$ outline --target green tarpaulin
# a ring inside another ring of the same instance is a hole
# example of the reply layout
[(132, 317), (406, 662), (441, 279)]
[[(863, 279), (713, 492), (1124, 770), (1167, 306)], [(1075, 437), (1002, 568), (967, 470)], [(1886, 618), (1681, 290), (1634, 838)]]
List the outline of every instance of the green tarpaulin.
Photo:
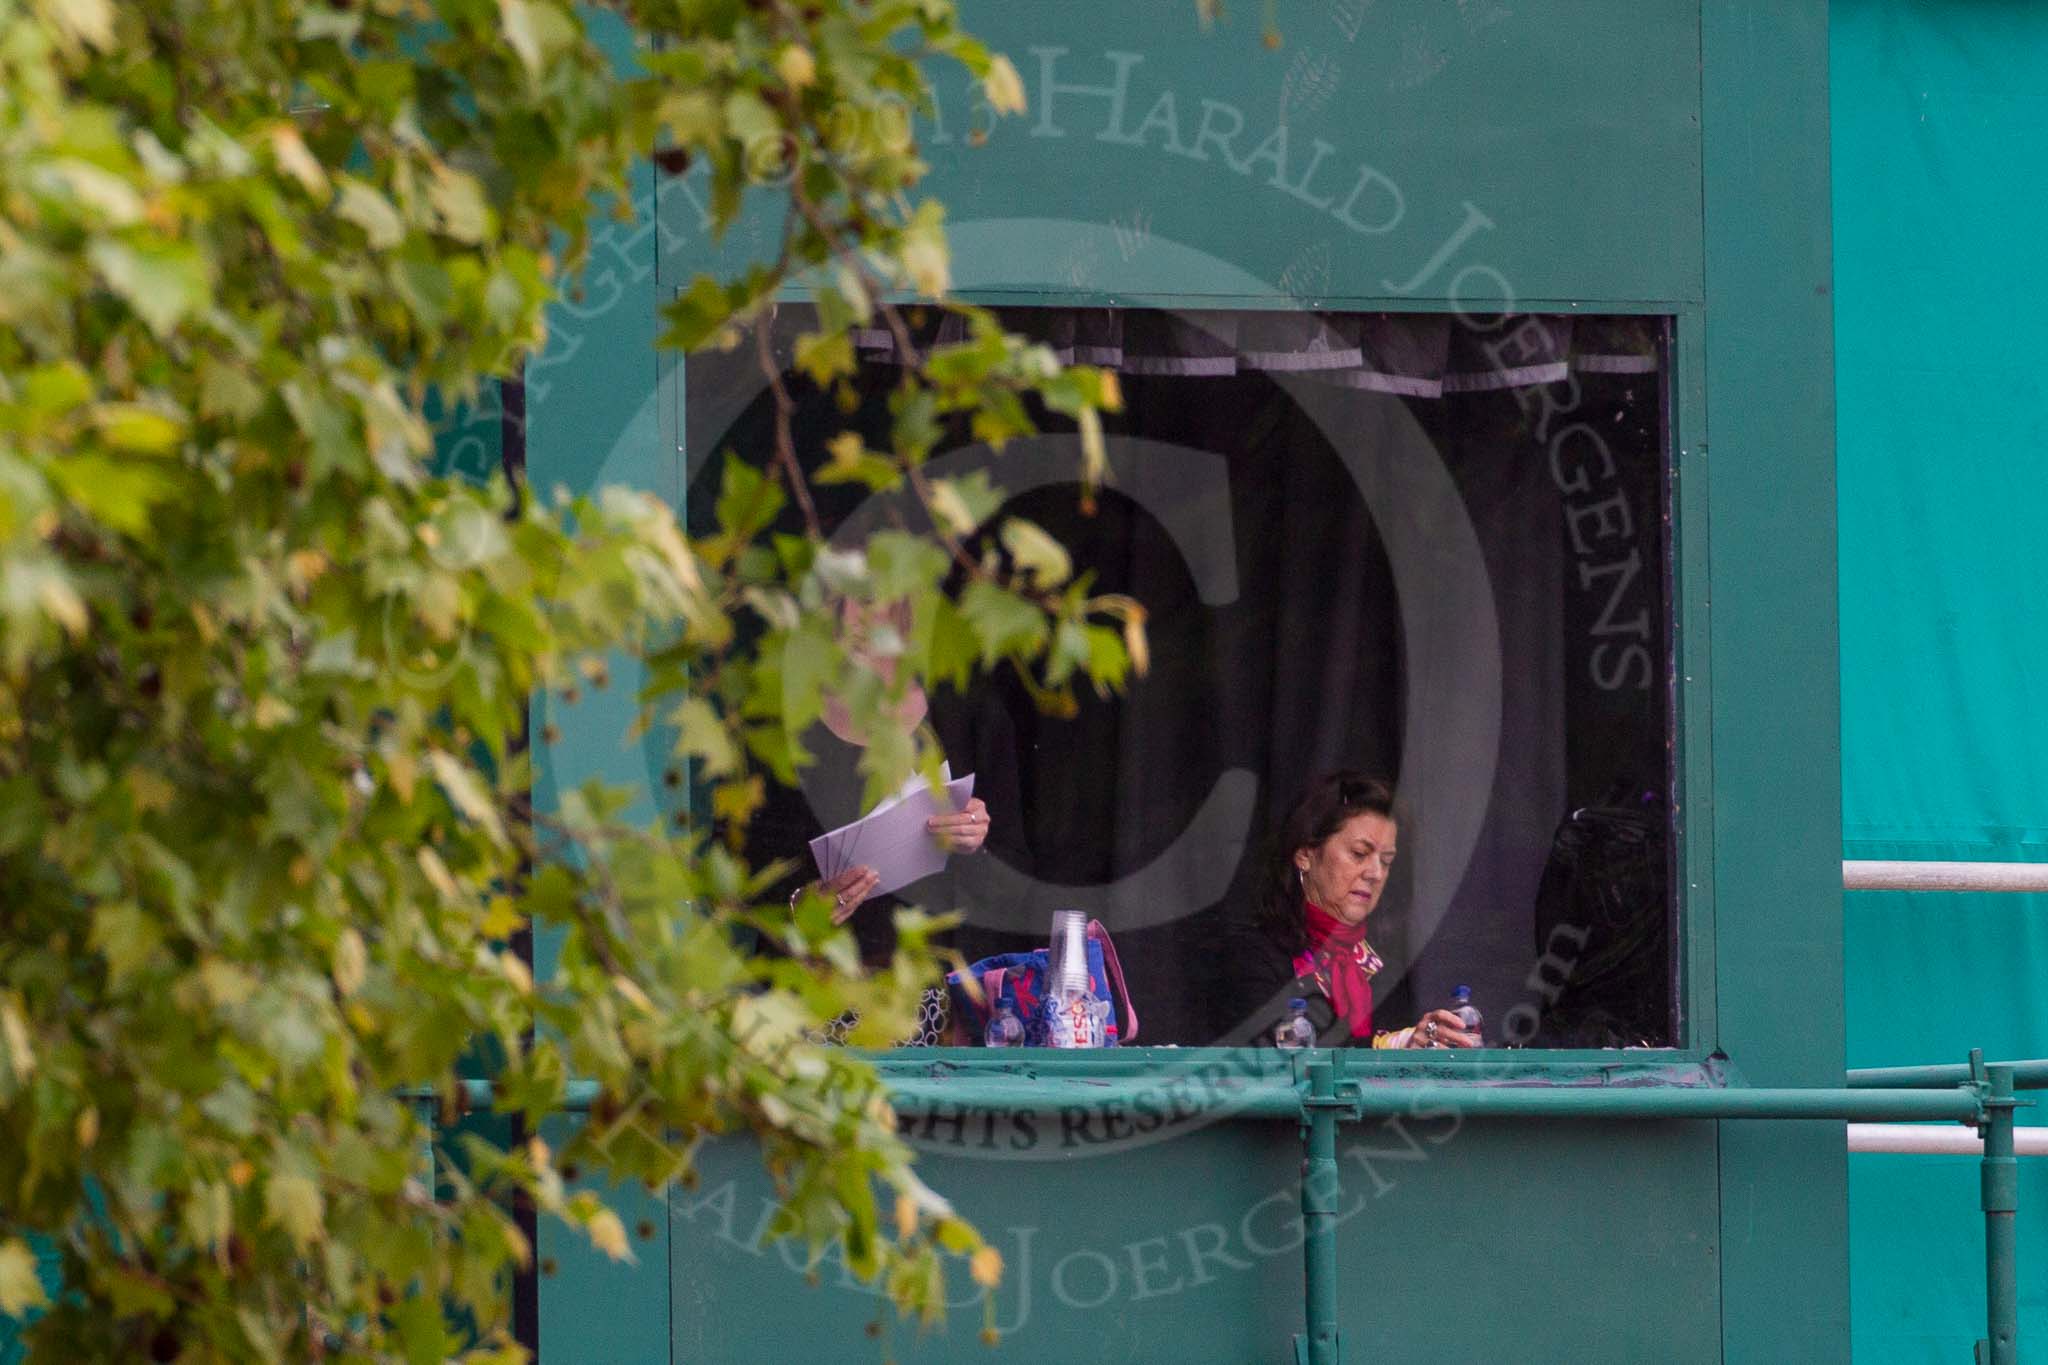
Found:
[[(1851, 858), (2048, 859), (2048, 554), (2048, 366), (2035, 313), (2048, 313), (2048, 130), (2048, 6), (2005, 0), (1836, 0), (1831, 8), (1845, 852)], [(1972, 1042), (1999, 1056), (2048, 1056), (2048, 897), (1852, 895), (1846, 930), (1850, 1066), (1948, 1060)], [(1852, 1311), (1857, 1362), (1964, 1361), (1984, 1331), (1982, 1226), (1973, 1160), (1869, 1154), (1851, 1159)], [(2022, 1351), (2048, 1352), (2048, 1159), (2023, 1164), (2021, 1235)]]

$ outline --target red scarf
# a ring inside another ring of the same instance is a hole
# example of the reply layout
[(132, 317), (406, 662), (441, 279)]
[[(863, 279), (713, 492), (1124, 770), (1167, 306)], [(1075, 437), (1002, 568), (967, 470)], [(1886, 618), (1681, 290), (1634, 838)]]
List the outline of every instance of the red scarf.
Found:
[(1372, 977), (1383, 964), (1366, 942), (1366, 924), (1350, 924), (1305, 901), (1305, 924), (1310, 948), (1296, 963), (1298, 973), (1312, 976), (1333, 1004), (1337, 1014), (1348, 1023), (1353, 1038), (1370, 1038), (1372, 1031)]

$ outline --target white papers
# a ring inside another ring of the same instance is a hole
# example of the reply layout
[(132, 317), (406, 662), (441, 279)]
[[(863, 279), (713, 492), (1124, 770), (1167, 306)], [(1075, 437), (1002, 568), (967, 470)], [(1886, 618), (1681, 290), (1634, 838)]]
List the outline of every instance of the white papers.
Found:
[(872, 895), (888, 894), (943, 869), (949, 854), (938, 838), (925, 827), (930, 817), (962, 811), (973, 792), (974, 774), (952, 780), (949, 765), (941, 765), (944, 799), (936, 800), (923, 775), (913, 775), (900, 789), (861, 819), (812, 839), (809, 846), (822, 878), (829, 880), (856, 864), (873, 868), (880, 879)]

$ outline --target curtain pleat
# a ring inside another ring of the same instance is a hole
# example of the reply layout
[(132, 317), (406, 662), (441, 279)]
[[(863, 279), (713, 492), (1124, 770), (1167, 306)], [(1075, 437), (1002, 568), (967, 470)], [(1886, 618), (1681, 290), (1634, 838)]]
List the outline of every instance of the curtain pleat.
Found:
[[(1511, 314), (1466, 323), (1445, 314), (1327, 314), (1304, 311), (1243, 311), (1012, 307), (995, 310), (1006, 329), (1049, 348), (1061, 363), (1093, 365), (1132, 375), (1226, 378), (1242, 373), (1300, 374), (1353, 389), (1421, 399), (1539, 386), (1563, 381), (1575, 373), (1621, 375), (1654, 373), (1660, 366), (1659, 320), (1646, 318), (1585, 319), (1559, 315)], [(921, 351), (966, 339), (960, 319), (937, 310), (912, 309), (908, 319), (911, 338)], [(896, 339), (885, 327), (856, 328), (852, 336), (864, 359), (897, 361)]]

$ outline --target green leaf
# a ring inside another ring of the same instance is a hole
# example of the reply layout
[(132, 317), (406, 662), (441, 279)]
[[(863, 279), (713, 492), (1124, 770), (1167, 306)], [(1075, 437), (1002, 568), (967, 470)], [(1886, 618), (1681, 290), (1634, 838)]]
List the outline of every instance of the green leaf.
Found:
[(210, 289), (205, 260), (195, 247), (179, 242), (138, 240), (134, 241), (103, 240), (92, 245), (89, 253), (92, 264), (111, 289), (124, 298), (149, 327), (160, 335), (168, 335), (182, 320), (205, 304)]
[(732, 305), (723, 286), (711, 276), (699, 275), (693, 279), (689, 287), (663, 306), (662, 314), (669, 324), (659, 343), (663, 346), (688, 351), (697, 349), (725, 328), (733, 318)]
[(980, 638), (969, 619), (945, 596), (933, 593), (918, 617), (918, 645), (927, 675), (934, 680), (949, 683), (959, 690), (966, 687), (980, 652)]
[(720, 529), (735, 541), (749, 540), (773, 523), (786, 501), (786, 496), (764, 471), (732, 454), (728, 454), (725, 464), (724, 478), (714, 512)]
[(148, 454), (163, 454), (174, 450), (186, 432), (185, 423), (157, 409), (140, 404), (115, 402), (96, 405), (92, 412), (92, 420), (102, 439), (114, 448)]
[(677, 754), (695, 757), (702, 762), (705, 775), (714, 778), (727, 776), (738, 770), (739, 755), (729, 732), (711, 703), (703, 697), (689, 697), (675, 708), (669, 717), (679, 734), (676, 746)]
[(107, 961), (110, 979), (117, 988), (155, 960), (163, 944), (161, 930), (140, 907), (130, 901), (100, 905), (93, 913), (89, 942)]
[(316, 1183), (305, 1175), (280, 1171), (269, 1176), (264, 1188), (265, 1225), (282, 1228), (302, 1255), (324, 1232), (324, 1199)]
[(855, 356), (851, 335), (844, 331), (809, 333), (799, 337), (794, 351), (797, 367), (819, 385), (826, 385), (839, 376), (852, 374), (855, 369)]
[(993, 486), (986, 471), (978, 470), (956, 479), (936, 479), (931, 481), (933, 511), (955, 534), (963, 538), (971, 535), (996, 514), (1005, 500), (1004, 494)]
[(171, 496), (177, 486), (162, 469), (130, 460), (124, 461), (83, 454), (51, 464), (49, 472), (53, 480), (74, 503), (94, 519), (124, 534), (138, 535), (149, 528), (154, 507)]
[(928, 539), (897, 531), (882, 531), (870, 538), (867, 558), (872, 595), (877, 602), (888, 603), (911, 598), (932, 588), (945, 577), (952, 564), (946, 551)]
[(1039, 607), (1014, 593), (989, 583), (976, 581), (967, 588), (960, 598), (960, 610), (980, 643), (983, 664), (988, 665), (1003, 657), (1031, 657), (1044, 642), (1048, 629), (1044, 613)]

